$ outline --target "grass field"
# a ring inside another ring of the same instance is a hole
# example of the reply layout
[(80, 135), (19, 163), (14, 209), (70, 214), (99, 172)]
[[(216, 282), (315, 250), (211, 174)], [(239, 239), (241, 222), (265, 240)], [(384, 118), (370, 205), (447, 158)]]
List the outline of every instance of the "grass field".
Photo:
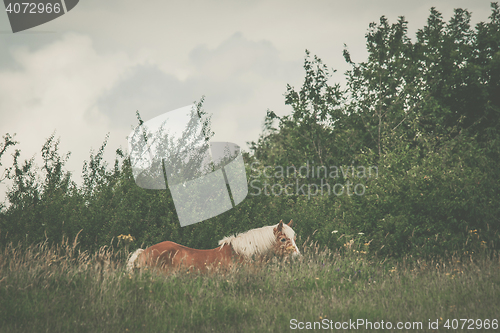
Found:
[[(0, 251), (0, 332), (262, 332), (317, 331), (466, 332), (497, 332), (500, 318), (500, 261), (497, 255), (455, 258), (447, 260), (422, 261), (411, 258), (397, 262), (373, 258), (367, 259), (365, 254), (350, 252), (322, 252), (313, 246), (303, 249), (304, 256), (291, 262), (275, 260), (262, 266), (240, 266), (229, 271), (203, 275), (183, 272), (167, 275), (152, 271), (143, 271), (130, 274), (124, 270), (125, 250), (101, 250), (98, 254), (78, 253), (76, 244), (66, 243), (57, 247), (41, 244), (24, 249), (10, 246)], [(399, 322), (403, 329), (396, 329)]]

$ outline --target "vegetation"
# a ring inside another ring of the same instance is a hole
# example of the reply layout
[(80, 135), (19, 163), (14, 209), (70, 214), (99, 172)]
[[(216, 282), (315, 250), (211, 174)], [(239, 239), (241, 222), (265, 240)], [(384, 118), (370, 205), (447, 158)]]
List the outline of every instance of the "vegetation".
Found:
[(236, 267), (230, 272), (202, 275), (179, 272), (167, 276), (155, 271), (144, 271), (130, 274), (123, 269), (123, 250), (104, 248), (94, 254), (77, 250), (76, 242), (65, 242), (56, 248), (44, 242), (24, 249), (9, 247), (0, 252), (0, 323), (0, 332), (36, 332), (40, 331), (61, 332), (213, 332), (283, 332), (300, 325), (317, 322), (323, 325), (341, 325), (346, 322), (362, 319), (366, 322), (358, 328), (367, 332), (366, 321), (378, 326), (383, 323), (411, 325), (419, 332), (430, 331), (429, 322), (435, 323), (442, 331), (454, 319), (475, 319), (472, 324), (476, 331), (494, 332), (498, 321), (497, 301), (500, 296), (500, 262), (498, 256), (427, 261), (392, 261), (378, 262), (367, 259), (365, 255), (351, 251), (343, 252), (321, 251), (311, 243), (300, 249), (305, 253), (302, 258), (288, 262), (275, 261), (262, 266)]
[[(407, 22), (402, 18), (392, 25), (383, 16), (378, 24), (371, 23), (366, 37), (369, 56), (366, 62), (354, 63), (346, 47), (344, 57), (353, 67), (346, 73), (347, 88), (329, 84), (330, 71), (319, 58), (306, 52), (304, 85), (298, 90), (288, 85), (284, 101), (293, 108), (292, 114), (280, 118), (270, 110), (265, 120), (266, 128), (257, 142), (250, 143), (251, 152), (245, 154), (249, 189), (249, 196), (234, 209), (204, 222), (180, 228), (170, 191), (144, 190), (135, 185), (127, 155), (117, 149), (115, 165), (110, 166), (102, 159), (106, 143), (83, 165), (83, 185), (77, 186), (63, 167), (70, 154), (60, 154), (55, 134), (51, 136), (42, 147), (43, 166), (37, 167), (32, 160), (21, 162), (19, 150), (14, 152), (12, 165), (1, 174), (0, 181), (9, 176), (13, 184), (7, 195), (8, 202), (0, 208), (0, 246), (12, 243), (35, 244), (46, 240), (51, 244), (59, 244), (64, 237), (72, 239), (80, 232), (81, 249), (94, 251), (105, 245), (116, 245), (118, 234), (129, 234), (136, 238), (138, 244), (150, 245), (167, 239), (196, 248), (213, 248), (221, 238), (229, 234), (294, 218), (297, 233), (333, 250), (337, 249), (345, 242), (332, 232), (337, 230), (346, 235), (364, 234), (363, 242), (369, 243), (368, 252), (374, 255), (401, 257), (408, 255), (431, 257), (473, 253), (483, 249), (498, 250), (500, 245), (500, 190), (500, 121), (500, 8), (493, 2), (490, 20), (470, 28), (470, 12), (459, 9), (447, 24), (433, 7), (427, 25), (418, 31), (415, 43), (407, 35)], [(0, 160), (16, 143), (8, 133), (0, 147)]]
[[(144, 190), (135, 184), (128, 155), (119, 149), (112, 167), (102, 159), (107, 139), (83, 166), (83, 185), (77, 185), (63, 167), (71, 154), (61, 154), (55, 134), (48, 138), (41, 150), (44, 165), (36, 166), (33, 160), (19, 161), (20, 152), (14, 149), (12, 165), (1, 171), (0, 181), (11, 180), (6, 202), (0, 205), (0, 331), (165, 331), (250, 331), (289, 330), (291, 318), (306, 323), (328, 318), (339, 322), (361, 317), (369, 321), (422, 321), (426, 331), (429, 319), (443, 328), (448, 318), (499, 319), (494, 301), (499, 300), (500, 198), (500, 7), (494, 2), (489, 20), (470, 28), (470, 13), (458, 8), (448, 23), (433, 7), (426, 25), (418, 31), (415, 42), (408, 38), (405, 18), (391, 25), (385, 17), (370, 25), (366, 37), (369, 56), (365, 62), (354, 63), (346, 46), (343, 56), (352, 67), (346, 74), (347, 87), (329, 83), (331, 70), (317, 57), (306, 51), (304, 84), (298, 90), (288, 85), (284, 101), (294, 109), (290, 115), (279, 117), (270, 109), (265, 119), (265, 130), (244, 156), (249, 186), (249, 196), (233, 209), (207, 221), (181, 228), (169, 190)], [(241, 266), (226, 274), (203, 275), (176, 273), (166, 277), (151, 271), (130, 275), (122, 269), (129, 250), (169, 240), (195, 248), (214, 248), (224, 236), (281, 221), (295, 220), (295, 230), (306, 256), (293, 262), (275, 262), (256, 269)], [(0, 145), (0, 162), (5, 163), (5, 157), (18, 143), (7, 133)]]
[[(371, 242), (370, 250), (385, 255), (400, 256), (409, 253), (425, 256), (443, 255), (447, 253), (475, 251), (468, 240), (471, 230), (475, 231), (484, 246), (499, 249), (499, 171), (497, 167), (499, 161), (500, 59), (500, 14), (498, 4), (493, 3), (490, 22), (478, 24), (474, 30), (469, 25), (470, 13), (458, 8), (448, 24), (443, 21), (440, 13), (433, 8), (426, 26), (418, 31), (415, 44), (407, 35), (407, 22), (402, 18), (391, 26), (383, 16), (378, 24), (372, 23), (366, 36), (369, 55), (367, 62), (353, 64), (348, 49), (344, 50), (345, 60), (353, 66), (347, 73), (347, 89), (328, 84), (329, 70), (317, 57), (311, 59), (308, 52), (305, 61), (306, 78), (300, 90), (287, 86), (286, 103), (293, 107), (293, 114), (280, 118), (270, 110), (266, 118), (267, 131), (252, 145), (253, 157), (260, 165), (301, 166), (336, 166), (350, 171), (333, 178), (324, 176), (323, 170), (303, 178), (304, 183), (317, 185), (327, 190), (325, 183), (346, 185), (350, 182), (359, 195), (341, 195), (317, 196), (301, 203), (299, 209), (308, 213), (300, 214), (307, 222), (298, 226), (301, 234), (309, 235), (318, 230), (313, 238), (333, 249), (339, 245), (328, 233), (334, 228), (352, 234), (362, 231)], [(283, 185), (294, 181), (295, 175), (266, 179)], [(371, 165), (379, 169), (376, 177), (364, 173)], [(273, 202), (291, 199), (282, 196), (273, 198)]]

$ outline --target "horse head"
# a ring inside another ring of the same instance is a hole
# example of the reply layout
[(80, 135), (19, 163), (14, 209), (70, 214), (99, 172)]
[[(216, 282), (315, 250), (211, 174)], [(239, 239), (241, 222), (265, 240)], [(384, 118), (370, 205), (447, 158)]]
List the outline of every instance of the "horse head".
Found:
[(274, 235), (276, 240), (275, 245), (275, 250), (274, 248), (276, 254), (282, 256), (290, 255), (295, 256), (300, 255), (300, 252), (295, 242), (296, 238), (295, 233), (291, 227), (293, 222), (292, 220), (287, 224), (283, 224), (282, 219), (277, 226), (273, 230)]

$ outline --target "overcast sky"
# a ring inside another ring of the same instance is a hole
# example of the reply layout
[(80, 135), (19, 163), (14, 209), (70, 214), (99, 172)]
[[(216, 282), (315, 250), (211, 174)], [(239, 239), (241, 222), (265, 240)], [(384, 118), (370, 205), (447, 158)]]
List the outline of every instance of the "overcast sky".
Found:
[[(24, 160), (34, 156), (40, 166), (40, 149), (47, 138), (53, 133), (60, 139), (60, 153), (72, 152), (66, 168), (74, 173), (74, 180), (79, 181), (84, 159), (88, 161), (90, 149), (97, 151), (109, 132), (106, 159), (112, 164), (115, 149), (127, 147), (127, 136), (137, 124), (135, 113), (138, 109), (144, 121), (166, 112), (190, 104), (205, 95), (205, 110), (213, 115), (212, 127), (216, 134), (214, 140), (235, 142), (247, 151), (246, 141), (258, 140), (267, 108), (281, 115), (289, 113), (283, 97), (287, 83), (299, 89), (304, 78), (303, 63), (306, 49), (318, 56), (331, 68), (338, 70), (330, 81), (343, 83), (346, 66), (342, 53), (343, 45), (347, 43), (353, 62), (366, 60), (365, 35), (369, 24), (384, 15), (393, 23), (402, 15), (409, 23), (409, 35), (414, 39), (416, 30), (424, 26), (432, 5), (449, 21), (455, 7), (466, 8), (472, 12), (472, 23), (486, 21), (491, 12), (489, 1), (480, 0), (458, 1), (291, 1), (231, 1), (227, 0), (177, 1), (84, 0), (62, 17), (24, 32), (12, 34), (6, 12), (0, 11), (0, 135), (15, 134)], [(12, 159), (9, 153), (2, 158), (3, 167), (10, 165)], [(0, 185), (0, 200), (4, 196), (6, 182)]]

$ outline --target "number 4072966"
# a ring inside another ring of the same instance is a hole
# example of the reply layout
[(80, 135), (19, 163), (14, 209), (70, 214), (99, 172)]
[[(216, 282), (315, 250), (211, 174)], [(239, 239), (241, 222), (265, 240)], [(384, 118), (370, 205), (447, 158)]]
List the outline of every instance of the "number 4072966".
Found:
[(448, 319), (443, 326), (444, 328), (451, 329), (465, 329), (469, 330), (480, 329), (492, 329), (496, 330), (499, 326), (497, 318), (490, 321), (490, 319), (485, 319), (483, 320), (479, 319), (475, 320), (471, 319), (451, 319), (453, 320)]
[(5, 10), (10, 14), (13, 13), (17, 14), (21, 13), (26, 14), (35, 14), (48, 13), (46, 14), (55, 13), (60, 13), (61, 9), (60, 3), (45, 3), (47, 4), (41, 3), (9, 3)]

